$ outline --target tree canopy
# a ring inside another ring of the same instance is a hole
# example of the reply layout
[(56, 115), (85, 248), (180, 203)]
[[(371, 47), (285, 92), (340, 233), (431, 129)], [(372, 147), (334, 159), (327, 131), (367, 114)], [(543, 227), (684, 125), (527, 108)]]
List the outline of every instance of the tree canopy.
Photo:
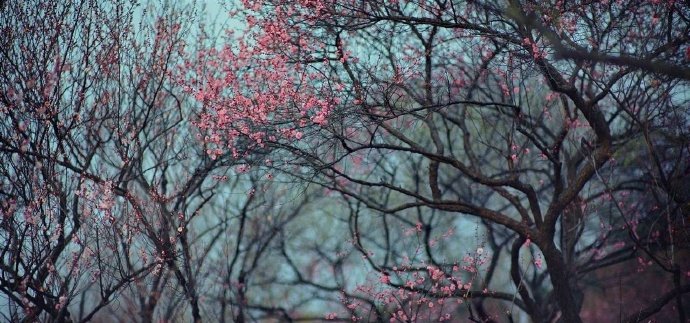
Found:
[(260, 321), (491, 322), (688, 321), (690, 302), (690, 8), (682, 1), (305, 0), (227, 1), (215, 23), (204, 18), (211, 10), (198, 3), (76, 0), (72, 1), (8, 1), (0, 4), (0, 198), (0, 312), (7, 321)]

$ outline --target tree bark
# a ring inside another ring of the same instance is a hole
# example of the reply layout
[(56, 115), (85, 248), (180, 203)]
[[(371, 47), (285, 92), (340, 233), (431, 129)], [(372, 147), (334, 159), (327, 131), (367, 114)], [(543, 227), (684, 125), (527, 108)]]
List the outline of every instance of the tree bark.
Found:
[(582, 323), (579, 313), (580, 306), (574, 295), (575, 291), (570, 283), (570, 279), (573, 274), (569, 270), (564, 261), (561, 252), (551, 243), (542, 250), (549, 272), (551, 281), (558, 305), (561, 311), (561, 321), (568, 323)]

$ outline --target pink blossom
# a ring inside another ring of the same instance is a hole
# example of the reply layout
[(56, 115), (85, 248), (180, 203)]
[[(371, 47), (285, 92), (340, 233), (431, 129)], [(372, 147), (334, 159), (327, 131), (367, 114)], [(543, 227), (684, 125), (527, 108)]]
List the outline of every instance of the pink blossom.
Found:
[(390, 284), (390, 276), (389, 274), (384, 272), (384, 273), (381, 274), (379, 278), (379, 282), (385, 284)]

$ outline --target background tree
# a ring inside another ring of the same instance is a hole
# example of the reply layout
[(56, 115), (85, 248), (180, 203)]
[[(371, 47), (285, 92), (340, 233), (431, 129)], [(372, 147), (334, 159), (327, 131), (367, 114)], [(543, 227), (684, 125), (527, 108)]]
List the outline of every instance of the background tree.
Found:
[[(112, 65), (118, 62), (117, 50), (125, 41), (119, 33), (128, 28), (132, 18), (132, 4), (108, 5), (90, 1), (64, 3), (15, 2), (3, 4), (1, 23), (3, 33), (0, 101), (2, 116), (0, 147), (2, 162), (2, 290), (6, 303), (5, 319), (12, 321), (25, 320), (65, 321), (71, 318), (69, 307), (78, 308), (81, 317), (87, 318), (109, 302), (122, 287), (148, 273), (156, 263), (131, 261), (129, 255), (140, 235), (131, 208), (117, 202), (111, 177), (94, 175), (104, 170), (101, 152), (107, 137), (101, 127), (116, 120), (108, 105), (112, 89)], [(78, 296), (87, 289), (99, 296), (87, 304)]]

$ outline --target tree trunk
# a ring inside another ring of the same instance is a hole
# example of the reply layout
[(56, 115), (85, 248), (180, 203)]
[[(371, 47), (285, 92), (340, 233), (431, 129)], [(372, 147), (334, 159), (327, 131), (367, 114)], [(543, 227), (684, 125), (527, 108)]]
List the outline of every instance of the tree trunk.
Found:
[(568, 323), (582, 323), (579, 313), (581, 298), (576, 299), (574, 286), (570, 285), (570, 279), (573, 274), (565, 264), (561, 252), (552, 244), (550, 243), (543, 251), (544, 257), (548, 268), (556, 299), (561, 311), (561, 321)]

